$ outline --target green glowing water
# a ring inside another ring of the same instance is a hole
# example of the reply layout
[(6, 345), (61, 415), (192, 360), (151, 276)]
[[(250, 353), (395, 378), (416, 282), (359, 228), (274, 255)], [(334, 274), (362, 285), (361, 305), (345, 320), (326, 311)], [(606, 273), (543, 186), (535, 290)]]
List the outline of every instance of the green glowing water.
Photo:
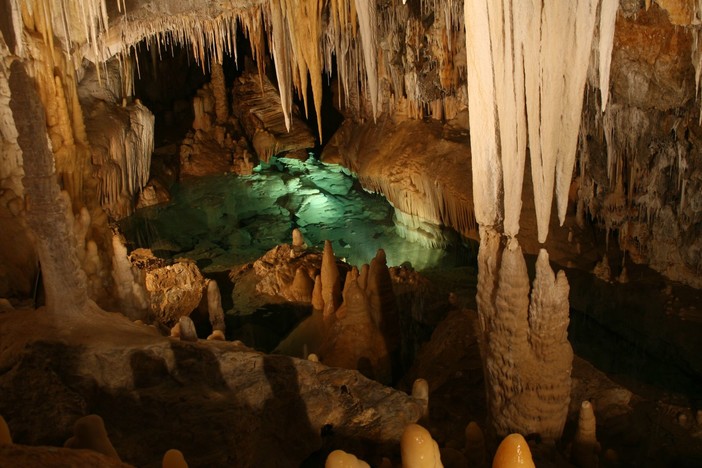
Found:
[(223, 271), (256, 259), (277, 244), (291, 242), (292, 228), (299, 227), (308, 246), (321, 248), (325, 240), (331, 240), (336, 255), (357, 266), (370, 262), (379, 247), (385, 249), (389, 266), (408, 262), (419, 271), (429, 268), (460, 266), (469, 263), (470, 253), (456, 236), (455, 246), (444, 249), (427, 247), (399, 236), (393, 222), (393, 208), (383, 197), (363, 191), (357, 181), (339, 166), (323, 164), (311, 158), (306, 162), (282, 158), (258, 167), (252, 176), (221, 175), (189, 180), (173, 186), (171, 203), (142, 209), (119, 223), (131, 248), (143, 247), (150, 248), (158, 255), (165, 258), (185, 257), (195, 260), (204, 272)]

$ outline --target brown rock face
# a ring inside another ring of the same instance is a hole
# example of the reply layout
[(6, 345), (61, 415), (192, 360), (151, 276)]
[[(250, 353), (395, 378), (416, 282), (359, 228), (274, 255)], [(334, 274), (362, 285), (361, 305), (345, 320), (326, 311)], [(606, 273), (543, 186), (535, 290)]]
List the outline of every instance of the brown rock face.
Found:
[(148, 270), (145, 275), (145, 284), (149, 297), (149, 306), (154, 320), (170, 328), (183, 316), (189, 315), (193, 310), (197, 308), (201, 300), (205, 286), (205, 280), (194, 262), (180, 262), (173, 265)]
[(366, 446), (397, 446), (405, 426), (419, 419), (422, 409), (409, 395), (365, 378), (357, 372), (328, 367), (316, 362), (247, 351), (230, 342), (206, 341), (191, 343), (156, 337), (121, 317), (105, 318), (67, 331), (45, 314), (19, 311), (0, 314), (0, 342), (18, 352), (0, 354), (0, 368), (14, 370), (0, 375), (0, 412), (5, 416), (17, 443), (44, 444), (66, 440), (74, 421), (88, 413), (101, 414), (113, 445), (122, 460), (137, 466), (155, 466), (167, 450), (177, 446), (191, 466), (296, 467), (322, 446), (323, 427), (332, 428), (334, 443), (349, 443)]
[(0, 446), (0, 465), (10, 467), (62, 467), (71, 468), (90, 467), (113, 468), (133, 468), (133, 465), (127, 464), (92, 450), (80, 449), (61, 448), (46, 446), (6, 445), (8, 446)]
[(690, 58), (691, 54), (692, 36), (688, 29), (673, 26), (668, 20), (666, 13), (654, 5), (647, 11), (643, 10), (634, 18), (619, 17), (616, 24), (612, 61), (611, 88), (616, 101), (644, 109), (653, 108), (665, 111), (684, 106), (695, 97), (694, 71)]

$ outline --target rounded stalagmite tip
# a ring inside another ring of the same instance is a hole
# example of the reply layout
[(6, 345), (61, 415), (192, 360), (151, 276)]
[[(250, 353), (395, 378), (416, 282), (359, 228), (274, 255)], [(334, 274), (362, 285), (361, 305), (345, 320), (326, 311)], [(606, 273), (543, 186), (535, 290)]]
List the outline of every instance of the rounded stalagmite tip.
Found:
[(162, 462), (162, 468), (188, 468), (188, 464), (186, 461), (182, 452), (176, 449), (169, 449), (164, 455)]
[(329, 454), (325, 463), (325, 468), (370, 468), (366, 462), (358, 459), (355, 455), (347, 453), (342, 450), (335, 450)]
[(410, 424), (405, 429), (401, 438), (401, 446), (402, 468), (444, 468), (440, 458), (440, 453), (438, 445), (433, 439), (427, 429), (417, 424)]
[(507, 436), (500, 444), (494, 457), (492, 467), (495, 468), (535, 468), (531, 453), (528, 444), (522, 435), (514, 433)]

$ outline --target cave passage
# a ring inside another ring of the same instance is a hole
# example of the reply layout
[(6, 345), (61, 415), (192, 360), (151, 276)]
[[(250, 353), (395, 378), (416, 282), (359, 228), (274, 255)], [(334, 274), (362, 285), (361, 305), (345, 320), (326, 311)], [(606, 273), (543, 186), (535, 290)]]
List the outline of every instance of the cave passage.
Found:
[(390, 266), (408, 263), (417, 270), (468, 265), (473, 260), (470, 248), (455, 235), (456, 242), (444, 249), (427, 247), (400, 237), (393, 222), (393, 209), (383, 197), (365, 192), (354, 178), (340, 166), (323, 164), (312, 158), (305, 162), (293, 159), (281, 158), (259, 166), (251, 176), (219, 175), (187, 180), (173, 186), (171, 203), (141, 209), (118, 223), (131, 248), (151, 248), (156, 255), (166, 258), (186, 257), (194, 260), (205, 273), (223, 271), (254, 260), (278, 244), (291, 242), (292, 228), (299, 227), (308, 246), (322, 248), (325, 240), (331, 240), (336, 255), (357, 266), (370, 262), (378, 249), (384, 248)]

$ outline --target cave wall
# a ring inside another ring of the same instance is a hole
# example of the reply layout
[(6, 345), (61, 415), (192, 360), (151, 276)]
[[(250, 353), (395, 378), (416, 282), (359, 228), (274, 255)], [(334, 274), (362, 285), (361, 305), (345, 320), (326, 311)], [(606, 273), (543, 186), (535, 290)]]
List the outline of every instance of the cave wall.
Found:
[[(94, 224), (106, 224), (105, 210), (115, 218), (129, 213), (131, 202), (148, 178), (149, 137), (149, 112), (130, 100), (133, 48), (145, 38), (167, 51), (169, 43), (190, 47), (198, 65), (207, 70), (209, 61), (221, 62), (224, 54), (236, 55), (237, 30), (248, 40), (261, 74), (274, 63), (283, 112), (288, 114), (292, 95), (297, 93), (309, 113), (320, 111), (321, 77), (334, 75), (335, 104), (351, 122), (364, 122), (431, 118), (465, 127), (467, 103), (463, 4), (447, 0), (275, 2), (245, 0), (229, 3), (179, 0), (110, 2), (87, 0), (83, 13), (72, 7), (63, 12), (50, 2), (9, 0), (9, 20), (3, 22), (0, 54), (5, 65), (15, 59), (28, 60), (31, 75), (36, 76), (47, 115), (47, 125), (62, 187), (70, 193), (75, 213), (88, 204)], [(700, 5), (684, 0), (620, 0), (615, 27), (609, 90), (602, 90), (598, 67), (590, 66), (573, 190), (582, 224), (590, 219), (615, 236), (633, 261), (647, 263), (668, 276), (700, 287), (702, 202), (700, 198), (702, 139), (700, 127)], [(0, 111), (2, 156), (0, 172), (3, 218), (15, 226), (22, 217), (22, 169), (10, 118)], [(98, 105), (78, 99), (80, 83), (90, 75), (83, 59), (105, 61), (114, 57), (113, 65), (96, 67), (106, 76), (120, 76), (119, 91)], [(106, 137), (95, 123), (107, 114), (123, 129), (117, 138)], [(23, 287), (4, 287), (3, 293), (26, 291), (30, 275), (24, 274)], [(28, 247), (19, 264), (36, 263)], [(463, 232), (469, 215), (461, 216), (454, 228)], [(8, 99), (1, 72), (0, 99)], [(424, 207), (415, 212), (435, 212), (437, 207)], [(17, 244), (29, 243), (18, 233)], [(604, 96), (611, 96), (603, 113)], [(3, 270), (4, 278), (11, 277), (10, 269)]]

